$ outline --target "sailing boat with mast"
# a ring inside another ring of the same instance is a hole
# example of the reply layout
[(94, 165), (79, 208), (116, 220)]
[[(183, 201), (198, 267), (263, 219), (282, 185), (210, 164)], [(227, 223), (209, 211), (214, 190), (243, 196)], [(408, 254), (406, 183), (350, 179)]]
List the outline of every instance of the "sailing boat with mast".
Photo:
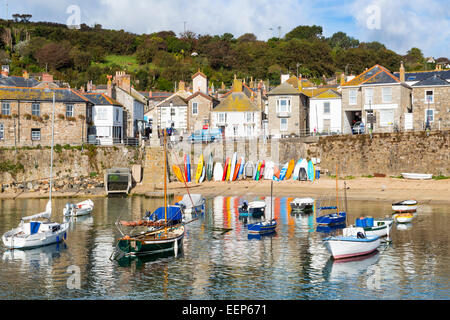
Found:
[(182, 248), (182, 244), (185, 232), (184, 223), (174, 224), (169, 223), (168, 218), (168, 210), (171, 211), (171, 207), (167, 206), (167, 178), (166, 143), (166, 133), (164, 130), (164, 213), (164, 223), (160, 224), (157, 228), (150, 231), (135, 235), (126, 235), (119, 239), (117, 245), (118, 249), (126, 256), (135, 256), (159, 253), (173, 250), (174, 254), (177, 255), (178, 250)]
[(318, 210), (319, 212), (323, 210), (336, 210), (336, 212), (331, 213), (323, 215), (316, 217), (316, 221), (318, 225), (323, 226), (333, 226), (340, 225), (344, 223), (346, 223), (346, 212), (344, 211), (340, 212), (339, 209), (338, 185), (338, 167), (336, 164), (336, 206), (319, 207)]
[(54, 132), (55, 97), (53, 92), (52, 130), (50, 171), (49, 184), (50, 191), (49, 194), (49, 200), (47, 203), (45, 211), (40, 213), (22, 218), (18, 227), (7, 232), (2, 236), (2, 240), (5, 246), (11, 249), (27, 249), (39, 247), (59, 242), (66, 238), (66, 233), (69, 227), (70, 222), (61, 223), (51, 222), (52, 206), (52, 184), (53, 162)]
[[(277, 226), (277, 222), (275, 218), (273, 216), (273, 205), (271, 202), (270, 211), (270, 219), (267, 219), (257, 223), (249, 224), (247, 225), (248, 231), (249, 233), (256, 234), (266, 234), (274, 232)], [(271, 201), (272, 203), (273, 195), (273, 181), (271, 181)]]

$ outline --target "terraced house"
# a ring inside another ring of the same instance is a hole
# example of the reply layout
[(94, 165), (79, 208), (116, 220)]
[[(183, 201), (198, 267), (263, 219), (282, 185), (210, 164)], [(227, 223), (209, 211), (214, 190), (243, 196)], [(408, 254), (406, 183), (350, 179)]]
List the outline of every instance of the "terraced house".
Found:
[(39, 145), (46, 146), (51, 145), (51, 125), (53, 105), (53, 92), (55, 99), (55, 109), (54, 130), (55, 144), (71, 144), (78, 145), (87, 141), (87, 137), (88, 127), (92, 120), (92, 107), (93, 103), (76, 90), (65, 88), (34, 88), (12, 87), (0, 87), (0, 102), (1, 106), (0, 115), (0, 146), (12, 147), (31, 146), (35, 146)]
[[(401, 80), (384, 67), (380, 65), (375, 65), (356, 77), (346, 82), (341, 85), (342, 93), (342, 125), (344, 134), (348, 134), (352, 132), (352, 126), (356, 123), (360, 121), (364, 123), (366, 128), (372, 127), (373, 132), (391, 132), (397, 130), (401, 130), (405, 128), (405, 118), (408, 119), (410, 114), (412, 114), (411, 93), (412, 88), (408, 84)], [(400, 73), (405, 72), (402, 63)]]

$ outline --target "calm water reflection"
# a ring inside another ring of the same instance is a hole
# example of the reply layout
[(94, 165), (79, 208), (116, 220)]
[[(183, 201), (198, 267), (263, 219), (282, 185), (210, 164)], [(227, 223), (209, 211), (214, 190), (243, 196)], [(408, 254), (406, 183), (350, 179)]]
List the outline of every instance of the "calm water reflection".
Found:
[[(450, 265), (449, 244), (450, 208), (444, 205), (422, 205), (414, 222), (410, 225), (394, 225), (391, 233), (392, 245), (383, 244), (378, 253), (355, 260), (342, 262), (333, 261), (322, 243), (323, 233), (315, 232), (313, 215), (292, 215), (289, 204), (292, 198), (274, 198), (272, 202), (274, 214), (279, 224), (275, 235), (260, 237), (249, 237), (245, 225), (246, 221), (239, 218), (237, 206), (244, 200), (250, 201), (264, 198), (218, 197), (207, 199), (207, 211), (204, 217), (187, 225), (183, 251), (176, 257), (162, 256), (140, 260), (113, 262), (109, 260), (119, 233), (114, 225), (115, 221), (141, 218), (146, 210), (155, 210), (164, 200), (139, 197), (96, 199), (93, 215), (73, 220), (66, 243), (25, 251), (8, 251), (2, 246), (0, 254), (0, 299), (450, 299)], [(0, 234), (17, 225), (21, 216), (31, 215), (44, 208), (47, 200), (30, 199), (26, 200), (0, 200)], [(350, 222), (362, 214), (382, 217), (390, 213), (390, 203), (362, 201), (348, 201), (348, 209)], [(81, 273), (81, 289), (68, 289), (67, 282), (72, 273), (67, 273), (69, 266), (79, 266)], [(56, 220), (62, 220), (62, 210), (68, 199), (55, 199)]]

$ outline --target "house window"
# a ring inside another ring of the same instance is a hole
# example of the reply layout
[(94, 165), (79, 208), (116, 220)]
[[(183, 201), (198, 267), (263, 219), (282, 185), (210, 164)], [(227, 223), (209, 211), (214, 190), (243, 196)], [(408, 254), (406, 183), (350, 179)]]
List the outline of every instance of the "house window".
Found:
[(40, 117), (40, 104), (38, 103), (33, 103), (31, 106), (32, 115)]
[(2, 103), (2, 112), (0, 112), (4, 115), (11, 115), (11, 110), (10, 103)]
[(349, 92), (349, 105), (356, 105), (357, 103), (357, 90), (355, 89), (350, 89)]
[(288, 129), (288, 119), (286, 118), (281, 118), (280, 121), (280, 131), (287, 131)]
[(73, 117), (73, 105), (66, 105), (66, 117)]
[(434, 109), (426, 109), (425, 112), (425, 121), (430, 123), (434, 122)]
[(4, 138), (4, 127), (3, 123), (0, 123), (0, 140), (3, 140)]
[(373, 104), (373, 88), (366, 88), (365, 91), (365, 103), (368, 104)]
[(392, 88), (382, 88), (382, 102), (385, 103), (391, 103), (392, 101)]
[(192, 107), (192, 113), (193, 115), (197, 115), (198, 113), (198, 104), (197, 102), (193, 102)]
[(33, 141), (37, 141), (41, 140), (41, 129), (31, 129), (31, 140)]
[(224, 113), (218, 113), (218, 123), (225, 123), (226, 121), (226, 114)]
[(171, 116), (175, 116), (175, 108), (171, 108), (170, 110), (170, 114)]
[(277, 112), (291, 112), (291, 100), (289, 99), (278, 99), (277, 102)]
[(96, 120), (108, 120), (107, 109), (108, 108), (98, 107), (96, 111)]
[(120, 118), (120, 113), (118, 108), (116, 108), (115, 111), (115, 121), (118, 122), (119, 122)]
[(233, 125), (233, 135), (236, 136), (238, 135), (238, 130), (239, 126), (237, 125)]
[(323, 113), (326, 114), (330, 114), (330, 102), (324, 102), (323, 107)]
[(254, 116), (253, 118), (254, 114), (252, 113), (246, 113), (246, 122), (249, 123), (253, 122)]
[(434, 103), (434, 94), (433, 90), (427, 90), (425, 93), (425, 98), (427, 103)]

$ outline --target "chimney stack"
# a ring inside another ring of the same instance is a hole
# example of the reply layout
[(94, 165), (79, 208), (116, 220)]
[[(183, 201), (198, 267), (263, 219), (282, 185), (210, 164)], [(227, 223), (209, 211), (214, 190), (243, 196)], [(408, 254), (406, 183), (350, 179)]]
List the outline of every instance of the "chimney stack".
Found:
[(108, 80), (107, 85), (107, 93), (106, 93), (110, 98), (114, 98), (112, 96), (112, 80), (111, 82), (112, 75), (107, 75)]
[(45, 72), (42, 76), (42, 82), (53, 82), (53, 75), (46, 73)]
[(343, 73), (341, 74), (340, 85), (342, 86), (345, 82), (345, 74)]
[(405, 82), (405, 70), (404, 66), (403, 61), (401, 61), (400, 70), (399, 69), (400, 75), (400, 82), (403, 83)]
[(29, 75), (27, 71), (25, 69), (23, 72), (23, 78), (25, 79), (29, 79)]

